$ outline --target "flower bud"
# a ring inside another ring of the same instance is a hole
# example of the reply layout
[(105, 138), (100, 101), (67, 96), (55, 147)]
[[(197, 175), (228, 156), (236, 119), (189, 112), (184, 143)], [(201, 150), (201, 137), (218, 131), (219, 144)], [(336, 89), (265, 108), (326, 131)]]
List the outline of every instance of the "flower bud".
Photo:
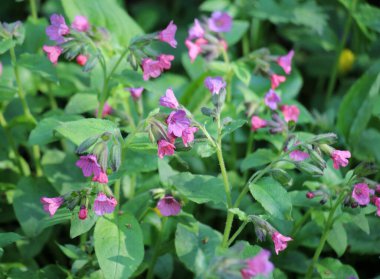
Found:
[(320, 200), (320, 204), (323, 205), (327, 202), (328, 198), (329, 197), (325, 196)]
[(113, 171), (117, 171), (119, 168), (121, 164), (121, 147), (119, 142), (118, 141), (115, 145), (114, 143), (111, 149), (110, 156), (111, 158), (110, 165)]
[(267, 234), (266, 230), (258, 226), (255, 226), (255, 233), (257, 237), (258, 241), (262, 242), (265, 241)]
[(303, 161), (301, 162), (297, 162), (296, 164), (297, 168), (309, 174), (317, 176), (321, 176), (323, 175), (323, 171), (319, 168), (314, 165), (311, 164)]
[(326, 167), (326, 163), (325, 161), (320, 154), (321, 153), (315, 150), (311, 149), (309, 153), (311, 158), (321, 169), (325, 169)]
[(105, 171), (107, 170), (108, 154), (108, 147), (106, 142), (103, 141), (98, 143), (94, 146), (93, 153), (97, 158), (98, 162), (104, 172)]
[(93, 56), (89, 58), (87, 62), (84, 66), (82, 70), (84, 71), (82, 72), (88, 72), (90, 71), (97, 65), (98, 61), (97, 57), (95, 56)]
[(127, 59), (127, 60), (131, 66), (134, 71), (137, 71), (139, 67), (139, 63), (140, 64), (137, 59), (135, 55), (133, 54), (135, 53), (130, 53)]
[(202, 114), (206, 116), (213, 117), (215, 116), (215, 114), (214, 110), (206, 107), (202, 107), (201, 110)]
[(318, 147), (320, 147), (320, 149), (328, 155), (330, 156), (334, 150), (335, 149), (330, 146), (331, 145), (324, 144), (322, 144)]
[(306, 193), (306, 197), (309, 199), (313, 199), (315, 196), (316, 195), (312, 192), (310, 191)]
[(86, 64), (88, 59), (86, 55), (80, 54), (76, 57), (76, 61), (78, 65), (83, 66)]
[(156, 142), (161, 139), (165, 139), (166, 141), (170, 142), (170, 139), (168, 138), (166, 129), (165, 125), (161, 122), (151, 118), (149, 128), (150, 137), (154, 139), (152, 142)]
[(77, 155), (78, 154), (81, 154), (87, 151), (91, 146), (95, 144), (99, 137), (100, 136), (95, 136), (88, 138), (80, 144), (76, 150)]
[(80, 200), (79, 196), (74, 196), (76, 197), (69, 197), (67, 201), (67, 208), (71, 211), (77, 206)]
[(333, 144), (337, 139), (337, 135), (333, 133), (325, 133), (327, 134), (323, 134), (317, 135), (315, 136), (310, 139), (310, 142), (314, 143), (323, 144)]
[(80, 208), (78, 215), (79, 219), (84, 220), (86, 219), (88, 214), (88, 210), (85, 205), (82, 205)]
[(272, 177), (276, 180), (281, 184), (284, 186), (289, 186), (292, 184), (293, 180), (291, 176), (285, 171), (281, 169), (272, 169), (271, 172)]

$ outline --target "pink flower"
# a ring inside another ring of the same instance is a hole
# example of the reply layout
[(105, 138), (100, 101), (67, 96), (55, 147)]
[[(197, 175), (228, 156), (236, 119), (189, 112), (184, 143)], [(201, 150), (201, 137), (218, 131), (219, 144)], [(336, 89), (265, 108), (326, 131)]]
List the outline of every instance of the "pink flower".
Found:
[(331, 152), (331, 157), (333, 161), (333, 166), (335, 169), (339, 169), (340, 165), (341, 167), (345, 167), (347, 166), (349, 161), (347, 159), (351, 157), (351, 155), (350, 151), (345, 151), (335, 150)]
[(169, 70), (171, 67), (171, 61), (175, 60), (173, 55), (170, 55), (162, 54), (157, 57), (159, 62), (162, 69)]
[(264, 100), (266, 105), (272, 110), (276, 110), (278, 107), (277, 103), (281, 102), (281, 99), (276, 93), (273, 89), (270, 89), (268, 93), (265, 95), (265, 99)]
[(271, 87), (272, 89), (276, 89), (280, 84), (280, 83), (285, 82), (286, 78), (287, 77), (275, 74), (272, 74), (270, 77), (271, 83)]
[(136, 101), (140, 98), (144, 89), (143, 87), (140, 87), (136, 88), (124, 88), (129, 91), (133, 99)]
[(157, 208), (163, 216), (173, 216), (178, 215), (181, 209), (181, 205), (180, 204), (173, 196), (168, 195), (159, 200), (159, 201), (157, 204)]
[(294, 55), (294, 51), (292, 50), (286, 55), (278, 57), (277, 62), (280, 67), (282, 67), (286, 74), (290, 74), (291, 70), (292, 59)]
[(282, 112), (284, 116), (285, 121), (288, 122), (292, 121), (297, 122), (299, 117), (300, 111), (297, 106), (293, 105), (283, 105), (281, 108)]
[(377, 216), (379, 216), (380, 218), (380, 198), (379, 197), (375, 197), (375, 202), (374, 203), (377, 208)]
[(198, 130), (198, 128), (196, 127), (189, 127), (185, 129), (184, 129), (182, 133), (182, 139), (183, 143), (187, 148), (188, 144), (194, 141), (194, 132), (195, 134)]
[(195, 19), (194, 21), (194, 25), (190, 28), (188, 34), (189, 32), (188, 40), (196, 39), (198, 38), (202, 38), (204, 36), (205, 32), (198, 19)]
[(79, 66), (84, 66), (87, 62), (88, 59), (86, 55), (80, 54), (76, 57), (76, 60), (77, 64), (81, 65)]
[(360, 205), (367, 205), (370, 201), (370, 191), (368, 185), (364, 183), (360, 183), (355, 185), (352, 194), (352, 198)]
[(274, 270), (274, 266), (269, 260), (269, 258), (271, 254), (268, 250), (263, 249), (254, 257), (247, 260), (246, 263), (247, 264), (245, 268), (241, 270), (241, 274), (243, 278), (244, 279), (249, 279), (255, 276), (263, 275), (264, 276), (268, 276)]
[[(111, 114), (113, 110), (113, 108), (106, 102), (103, 107), (102, 116), (103, 119), (106, 116)], [(96, 117), (98, 113), (98, 109), (96, 109), (95, 114)]]
[(117, 200), (113, 197), (107, 197), (103, 192), (99, 192), (94, 202), (93, 209), (96, 215), (103, 216), (101, 215), (112, 213), (114, 210), (117, 204)]
[(159, 33), (158, 37), (160, 41), (168, 43), (168, 44), (174, 48), (176, 48), (177, 44), (177, 41), (175, 40), (175, 36), (177, 28), (177, 26), (171, 21), (167, 27)]
[(92, 175), (92, 174), (95, 176), (99, 176), (101, 172), (101, 168), (97, 161), (97, 159), (95, 155), (91, 154), (83, 156), (80, 156), (80, 159), (76, 162), (76, 166), (82, 169), (83, 175), (86, 177), (88, 177)]
[(292, 240), (292, 238), (285, 236), (276, 231), (272, 234), (272, 239), (274, 243), (275, 247), (276, 254), (278, 255), (279, 252), (285, 250), (287, 247), (287, 242)]
[(100, 175), (95, 175), (92, 179), (92, 181), (97, 182), (104, 184), (107, 184), (108, 182), (108, 177), (106, 173), (105, 172), (101, 170), (99, 174)]
[(229, 14), (224, 12), (217, 11), (212, 13), (211, 17), (208, 21), (208, 26), (211, 31), (216, 32), (228, 32), (231, 30), (232, 26), (232, 18)]
[(84, 16), (78, 15), (79, 16), (75, 16), (75, 18), (71, 26), (73, 29), (79, 32), (86, 32), (89, 30), (90, 26), (88, 19)]
[(213, 78), (211, 77), (207, 77), (204, 82), (205, 87), (212, 93), (212, 95), (221, 93), (220, 92), (220, 90), (224, 89), (226, 87), (226, 83), (223, 79), (223, 78), (218, 76), (218, 77)]
[(3, 70), (3, 65), (0, 61), (0, 78), (2, 76)]
[(290, 151), (289, 157), (294, 161), (298, 162), (303, 161), (309, 158), (310, 157), (308, 153), (306, 152), (304, 152), (299, 150), (295, 150), (291, 152)]
[(160, 61), (153, 60), (149, 58), (146, 58), (142, 60), (142, 65), (141, 65), (143, 72), (143, 78), (144, 80), (148, 80), (151, 78), (156, 78), (160, 76), (162, 72), (162, 66)]
[(49, 37), (49, 39), (55, 41), (59, 44), (60, 44), (65, 42), (65, 38), (62, 36), (69, 34), (70, 30), (68, 26), (66, 25), (64, 17), (62, 15), (54, 14), (50, 17), (51, 26), (50, 24), (46, 29), (46, 33)]
[(83, 204), (80, 208), (79, 212), (78, 213), (78, 218), (82, 220), (85, 220), (87, 218), (88, 212), (88, 210)]
[(190, 120), (187, 118), (186, 113), (184, 110), (178, 110), (176, 111), (172, 111), (169, 115), (166, 121), (168, 125), (168, 134), (172, 135), (176, 137), (181, 137), (184, 130), (190, 126)]
[(65, 201), (63, 197), (55, 197), (51, 198), (45, 197), (41, 197), (40, 202), (42, 203), (44, 211), (50, 214), (51, 217), (54, 216), (54, 215), (58, 209), (64, 202)]
[(47, 55), (48, 59), (54, 64), (57, 64), (58, 59), (61, 54), (63, 49), (59, 46), (49, 46), (45, 45), (43, 46), (43, 50)]
[(191, 62), (195, 62), (194, 61), (198, 55), (202, 53), (202, 45), (204, 45), (208, 43), (208, 41), (207, 40), (203, 38), (200, 38), (196, 40), (195, 43), (189, 40), (187, 40), (186, 39), (185, 44), (188, 49), (188, 54), (190, 58)]
[(174, 144), (167, 141), (163, 139), (162, 139), (158, 141), (158, 155), (161, 160), (164, 156), (170, 156), (174, 154), (175, 147)]
[(159, 104), (162, 106), (170, 108), (175, 109), (179, 106), (179, 104), (176, 98), (172, 89), (170, 88), (169, 87), (166, 91), (165, 96), (162, 96), (159, 100)]
[(251, 129), (254, 131), (258, 130), (258, 129), (266, 127), (267, 123), (266, 120), (262, 119), (259, 117), (254, 115), (253, 117), (252, 115), (251, 121), (251, 125), (252, 125)]

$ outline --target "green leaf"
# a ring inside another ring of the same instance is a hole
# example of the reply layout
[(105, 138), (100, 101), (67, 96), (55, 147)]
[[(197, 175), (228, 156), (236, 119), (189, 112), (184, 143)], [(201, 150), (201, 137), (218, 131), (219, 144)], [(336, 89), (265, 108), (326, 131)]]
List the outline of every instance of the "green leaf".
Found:
[(332, 247), (339, 257), (343, 255), (347, 247), (347, 236), (346, 231), (343, 226), (341, 222), (335, 222), (334, 226), (333, 226), (328, 235), (327, 241), (331, 247)]
[(241, 127), (248, 122), (244, 119), (236, 119), (238, 120), (233, 120), (227, 124), (223, 127), (222, 136), (223, 137), (233, 132)]
[(9, 233), (0, 233), (0, 248), (1, 248), (10, 244), (14, 242), (23, 238), (21, 235), (11, 232), (7, 232)]
[(353, 225), (354, 224), (363, 231), (369, 235), (370, 234), (370, 230), (368, 220), (364, 214), (359, 214), (354, 216), (353, 216), (351, 221), (352, 221)]
[(15, 46), (15, 42), (11, 39), (4, 39), (0, 41), (0, 54), (2, 54), (9, 50), (11, 48)]
[(359, 278), (358, 274), (356, 272), (351, 266), (342, 264), (338, 259), (330, 258), (327, 258), (320, 260), (318, 264), (316, 265), (318, 273), (319, 273), (322, 279), (328, 279), (353, 278)]
[(98, 216), (91, 210), (89, 210), (87, 218), (84, 220), (80, 220), (78, 217), (78, 211), (77, 209), (74, 215), (73, 213), (71, 219), (70, 234), (70, 238), (74, 238), (80, 235), (89, 231), (95, 224), (98, 218)]
[(58, 82), (57, 73), (56, 74), (56, 69), (52, 63), (43, 55), (42, 54), (38, 54), (22, 53), (19, 58), (18, 63), (19, 65), (30, 70), (33, 74), (37, 74), (41, 76), (43, 78), (53, 82)]
[(247, 219), (247, 214), (239, 209), (240, 208), (232, 208), (228, 210), (230, 211), (228, 212), (234, 213), (232, 214), (237, 215), (238, 219), (241, 221), (246, 221)]
[(139, 223), (132, 214), (124, 213), (121, 215), (111, 215), (99, 219), (95, 226), (94, 239), (95, 252), (101, 269), (105, 278), (108, 279), (116, 279), (129, 278), (138, 267), (144, 258), (144, 248), (142, 232)]
[(251, 184), (249, 187), (252, 195), (263, 207), (263, 208), (275, 218), (291, 220), (291, 215), (292, 207), (291, 200), (287, 192), (277, 181), (270, 177), (266, 177), (261, 179), (255, 184)]
[(64, 246), (57, 243), (58, 246), (63, 253), (69, 258), (75, 260), (86, 257), (86, 253), (78, 247), (73, 245), (69, 244), (64, 245)]
[(233, 22), (232, 27), (230, 32), (225, 33), (225, 38), (229, 46), (231, 46), (235, 44), (242, 38), (244, 34), (247, 30), (249, 26), (249, 24), (247, 21), (239, 20), (233, 20)]
[(251, 72), (249, 68), (243, 63), (234, 63), (232, 66), (232, 68), (237, 78), (241, 81), (246, 85), (249, 86), (250, 81), (251, 77)]
[(80, 114), (85, 112), (94, 111), (96, 110), (98, 106), (98, 102), (96, 94), (82, 93), (78, 94), (76, 94), (71, 97), (68, 103), (65, 108), (65, 112), (71, 114)]
[(269, 149), (257, 149), (255, 152), (250, 154), (242, 161), (241, 166), (241, 171), (245, 171), (252, 168), (256, 168), (267, 164), (273, 161), (277, 156), (274, 152)]

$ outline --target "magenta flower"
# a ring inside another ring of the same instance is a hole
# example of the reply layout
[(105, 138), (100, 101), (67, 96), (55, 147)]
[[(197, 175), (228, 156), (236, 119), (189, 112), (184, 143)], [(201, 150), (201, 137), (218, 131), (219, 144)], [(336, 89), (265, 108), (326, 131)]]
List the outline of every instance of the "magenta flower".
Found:
[(211, 77), (207, 77), (204, 82), (205, 87), (212, 93), (212, 95), (221, 93), (219, 92), (226, 87), (226, 83), (223, 79), (223, 78), (218, 76), (214, 78)]
[(248, 259), (246, 262), (246, 267), (240, 271), (243, 278), (244, 279), (249, 279), (253, 277), (261, 275), (266, 276), (268, 276), (274, 270), (274, 266), (269, 260), (269, 258), (271, 254), (268, 250), (262, 249), (257, 255), (252, 258)]
[(49, 37), (50, 40), (55, 41), (59, 44), (66, 42), (64, 36), (68, 34), (69, 34), (70, 30), (68, 26), (66, 25), (64, 17), (62, 15), (54, 14), (50, 17), (51, 26), (50, 24), (46, 29), (46, 33)]
[(159, 200), (159, 201), (157, 204), (157, 208), (160, 212), (162, 216), (173, 216), (178, 215), (181, 209), (181, 205), (180, 204), (173, 196), (167, 195), (166, 196)]
[(47, 55), (47, 56), (51, 63), (56, 64), (57, 64), (59, 56), (60, 56), (63, 50), (60, 46), (49, 46), (45, 45), (43, 46), (43, 50)]
[[(103, 119), (106, 116), (111, 114), (113, 110), (113, 108), (106, 102), (103, 107), (102, 116)], [(96, 109), (95, 114), (96, 117), (98, 113), (98, 109)]]
[(87, 63), (88, 57), (86, 55), (80, 54), (76, 57), (76, 61), (78, 65), (83, 66)]
[(178, 110), (176, 111), (172, 111), (168, 117), (166, 121), (168, 125), (168, 133), (176, 137), (181, 137), (184, 130), (190, 126), (190, 120), (187, 118), (186, 113), (184, 110)]
[(158, 37), (160, 41), (168, 43), (171, 47), (176, 48), (177, 44), (177, 41), (175, 40), (175, 36), (177, 28), (177, 26), (171, 21), (167, 27), (158, 34)]
[(160, 64), (160, 66), (162, 69), (163, 70), (169, 70), (171, 67), (171, 61), (175, 60), (173, 55), (160, 54), (157, 58)]
[(377, 208), (377, 216), (379, 216), (380, 218), (380, 198), (379, 197), (375, 197), (375, 199), (374, 203)]
[(289, 157), (294, 161), (298, 162), (303, 161), (309, 158), (311, 156), (306, 152), (304, 152), (299, 150), (295, 150), (291, 152), (290, 151)]
[(259, 117), (254, 115), (253, 117), (252, 115), (251, 122), (251, 126), (252, 124), (251, 128), (253, 131), (257, 131), (258, 129), (266, 127), (267, 123), (267, 121), (263, 119), (262, 119)]
[(75, 16), (74, 20), (71, 26), (73, 29), (79, 32), (86, 32), (89, 30), (90, 26), (88, 19), (84, 16), (78, 15), (79, 16)]
[(297, 122), (299, 117), (300, 111), (297, 106), (293, 105), (283, 105), (281, 108), (282, 112), (284, 116), (285, 121), (288, 122), (292, 121)]
[(280, 84), (280, 83), (285, 82), (286, 78), (287, 77), (275, 74), (271, 74), (270, 78), (271, 82), (271, 87), (272, 89), (276, 89)]
[(216, 32), (228, 32), (231, 30), (232, 26), (232, 18), (229, 14), (224, 12), (217, 11), (212, 13), (211, 18), (209, 18), (208, 22), (208, 26), (211, 31)]
[(106, 173), (101, 170), (99, 174), (100, 175), (95, 175), (92, 179), (92, 181), (104, 184), (107, 184), (108, 182), (108, 177)]
[(370, 201), (370, 190), (367, 184), (363, 183), (360, 183), (355, 185), (352, 194), (352, 198), (360, 205), (367, 205)]
[(158, 155), (161, 160), (164, 156), (170, 156), (174, 154), (175, 147), (174, 144), (163, 139), (162, 139), (158, 141)]
[(331, 152), (331, 157), (333, 161), (333, 166), (335, 169), (339, 169), (340, 165), (341, 167), (345, 167), (347, 166), (349, 161), (347, 159), (351, 157), (351, 155), (350, 151), (345, 151), (335, 150)]
[(204, 36), (205, 32), (203, 28), (198, 19), (195, 19), (194, 21), (194, 25), (189, 29), (188, 36), (188, 40), (196, 39), (198, 38), (202, 38)]
[(151, 78), (156, 78), (160, 76), (162, 72), (162, 66), (160, 61), (153, 60), (149, 58), (146, 58), (142, 60), (142, 65), (141, 65), (143, 72), (143, 78), (144, 80), (148, 80)]
[(85, 220), (87, 218), (88, 214), (88, 210), (83, 204), (80, 208), (79, 212), (78, 213), (78, 218), (82, 220)]
[(134, 100), (135, 101), (136, 101), (141, 98), (142, 93), (144, 90), (144, 88), (143, 87), (140, 87), (136, 88), (126, 88), (124, 89), (129, 91), (131, 95)]
[(279, 252), (285, 250), (287, 247), (287, 242), (293, 240), (292, 238), (285, 236), (276, 231), (272, 234), (272, 241), (274, 242), (276, 254), (278, 255)]
[(0, 78), (2, 76), (3, 70), (3, 65), (0, 61)]
[(41, 197), (40, 202), (42, 203), (44, 211), (50, 214), (51, 217), (54, 216), (54, 215), (58, 209), (64, 202), (65, 201), (63, 197), (55, 197), (51, 198), (45, 197)]
[(189, 127), (185, 129), (184, 129), (182, 133), (182, 139), (183, 143), (187, 148), (188, 144), (194, 141), (194, 132), (195, 134), (198, 130), (198, 128), (196, 127)]
[(272, 110), (276, 110), (278, 107), (278, 105), (277, 104), (281, 102), (281, 99), (273, 89), (270, 89), (268, 93), (265, 95), (265, 99), (264, 100), (266, 105)]
[(160, 105), (166, 107), (174, 109), (178, 108), (179, 104), (176, 98), (172, 89), (170, 88), (168, 88), (164, 96), (160, 97), (159, 102)]
[(286, 74), (290, 74), (291, 70), (292, 59), (294, 55), (294, 51), (292, 50), (286, 55), (278, 57), (277, 62), (280, 67), (282, 67)]
[(99, 176), (101, 172), (101, 168), (97, 161), (97, 159), (95, 155), (91, 154), (83, 156), (80, 156), (80, 159), (76, 162), (76, 166), (82, 169), (83, 175), (86, 177), (88, 177), (92, 175), (92, 174), (95, 176)]
[(101, 216), (105, 214), (108, 214), (113, 212), (117, 204), (117, 200), (113, 197), (107, 197), (103, 192), (99, 192), (94, 202), (93, 209), (96, 215)]
[(208, 42), (207, 40), (203, 38), (198, 38), (200, 39), (195, 40), (195, 42), (188, 40), (185, 41), (185, 44), (188, 49), (188, 54), (191, 61), (191, 62), (195, 62), (194, 61), (198, 55), (202, 53), (202, 45), (206, 45)]

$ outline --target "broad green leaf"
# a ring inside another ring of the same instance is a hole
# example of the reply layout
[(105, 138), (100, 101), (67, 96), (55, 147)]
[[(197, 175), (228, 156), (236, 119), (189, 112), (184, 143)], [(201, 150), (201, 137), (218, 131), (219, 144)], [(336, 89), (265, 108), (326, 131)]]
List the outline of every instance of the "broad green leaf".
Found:
[(343, 255), (347, 247), (347, 236), (346, 231), (343, 226), (340, 222), (335, 222), (335, 223), (330, 231), (328, 235), (327, 241), (331, 247), (332, 247), (339, 257)]
[(96, 94), (83, 93), (79, 93), (72, 96), (69, 101), (65, 108), (65, 112), (71, 114), (80, 114), (85, 112), (94, 111), (96, 110), (98, 106), (98, 102)]
[(242, 161), (241, 166), (241, 171), (245, 171), (252, 168), (256, 168), (267, 164), (273, 161), (277, 156), (274, 152), (269, 149), (257, 149), (255, 152), (250, 154)]
[(233, 22), (232, 27), (230, 32), (226, 32), (225, 34), (225, 38), (229, 46), (231, 46), (238, 42), (242, 37), (247, 30), (249, 26), (249, 24), (247, 21), (239, 20), (233, 20)]
[(0, 233), (0, 248), (4, 247), (14, 242), (23, 238), (22, 236), (16, 233), (11, 232), (7, 232), (5, 233)]
[(23, 67), (28, 69), (29, 70), (34, 74), (38, 74), (39, 75), (43, 78), (48, 80), (49, 81), (54, 82), (58, 82), (57, 73), (56, 74), (56, 69), (52, 63), (43, 55), (41, 54), (36, 54), (24, 53), (20, 55), (20, 59), (18, 60), (18, 64)]
[(361, 134), (361, 138), (353, 148), (353, 156), (359, 160), (367, 161), (371, 161), (375, 160), (380, 163), (380, 149), (378, 148), (378, 144), (380, 140), (380, 132), (377, 130), (371, 128), (371, 129), (366, 130)]
[(57, 243), (58, 246), (63, 253), (69, 258), (75, 260), (79, 259), (82, 257), (86, 257), (86, 253), (78, 247), (74, 245), (69, 244), (63, 245), (61, 245)]
[(105, 278), (108, 279), (118, 279), (129, 278), (138, 267), (144, 258), (144, 248), (142, 232), (139, 223), (132, 214), (124, 213), (121, 215), (108, 215), (100, 218), (96, 224), (94, 234), (94, 240), (95, 252), (101, 269)]
[(223, 127), (222, 136), (223, 137), (233, 132), (241, 127), (248, 122), (244, 119), (236, 119), (238, 120), (233, 120), (229, 123), (227, 124)]
[(318, 273), (319, 273), (322, 279), (331, 279), (352, 278), (359, 278), (358, 274), (356, 272), (351, 266), (342, 264), (338, 259), (330, 258), (327, 258), (320, 260), (320, 262), (316, 265)]
[(303, 80), (302, 76), (300, 72), (297, 68), (293, 67), (290, 75), (286, 77), (286, 81), (280, 85), (280, 88), (282, 93), (281, 97), (283, 101), (287, 101), (296, 98), (301, 90), (303, 84)]
[(26, 52), (31, 53), (35, 53), (42, 49), (43, 44), (44, 45), (49, 43), (46, 43), (49, 41), (48, 36), (46, 36), (45, 30), (48, 25), (48, 22), (46, 18), (42, 18), (35, 19), (31, 17), (29, 17), (26, 22), (25, 25), (25, 31), (26, 35), (23, 47), (25, 47)]
[(370, 234), (370, 230), (368, 221), (365, 215), (363, 214), (357, 214), (359, 215), (354, 215), (351, 220), (353, 224), (354, 224), (363, 231), (368, 234)]
[(292, 207), (291, 200), (287, 192), (277, 181), (270, 177), (265, 177), (256, 182), (256, 184), (252, 184), (249, 186), (252, 196), (263, 206), (265, 210), (276, 218), (280, 219), (284, 219), (291, 220), (291, 215)]
[(84, 220), (80, 220), (78, 217), (78, 210), (72, 214), (71, 220), (70, 233), (70, 238), (74, 238), (80, 235), (89, 231), (95, 224), (98, 218), (98, 216), (91, 210), (89, 210), (88, 217)]
[(0, 41), (0, 54), (2, 54), (9, 50), (11, 48), (15, 46), (15, 42), (11, 39), (4, 39)]
[(251, 76), (251, 71), (245, 64), (241, 63), (234, 63), (232, 66), (232, 68), (237, 78), (241, 81), (246, 85), (248, 86), (250, 82)]

